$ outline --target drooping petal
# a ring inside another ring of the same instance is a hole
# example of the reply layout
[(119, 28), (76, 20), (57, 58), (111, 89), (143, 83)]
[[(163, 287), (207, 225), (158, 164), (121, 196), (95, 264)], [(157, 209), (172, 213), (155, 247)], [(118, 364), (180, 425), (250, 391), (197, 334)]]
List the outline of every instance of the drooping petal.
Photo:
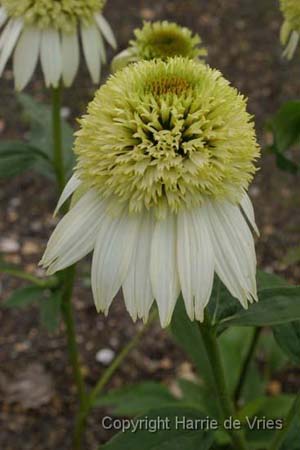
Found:
[(258, 236), (260, 235), (258, 228), (256, 224), (255, 217), (254, 209), (251, 201), (247, 193), (244, 193), (244, 194), (240, 203), (241, 206), (243, 211), (247, 218), (254, 231), (255, 231)]
[(209, 229), (214, 251), (215, 257), (216, 272), (222, 281), (234, 297), (238, 298), (242, 305), (246, 308), (248, 307), (248, 301), (252, 302), (256, 295), (256, 283), (255, 278), (256, 264), (253, 237), (238, 207), (233, 205), (219, 202), (207, 202), (206, 208), (210, 225)]
[(116, 39), (108, 21), (104, 18), (104, 16), (98, 13), (96, 14), (95, 15), (95, 19), (98, 25), (101, 32), (106, 40), (111, 46), (113, 49), (117, 49), (117, 44)]
[(77, 174), (73, 174), (73, 175), (68, 182), (65, 187), (60, 197), (55, 210), (54, 215), (55, 217), (62, 206), (81, 184), (81, 180), (75, 175)]
[(98, 311), (103, 311), (107, 314), (111, 303), (126, 278), (132, 258), (135, 243), (141, 220), (140, 216), (130, 216), (127, 212), (123, 212), (122, 216), (114, 217), (107, 213), (102, 223), (97, 236), (92, 265), (92, 288), (96, 307)]
[(46, 85), (48, 87), (50, 86), (57, 87), (62, 73), (62, 56), (61, 47), (60, 36), (58, 31), (54, 29), (47, 29), (42, 31), (41, 46), (41, 63)]
[(200, 208), (192, 212), (192, 216), (194, 227), (195, 244), (197, 251), (192, 274), (193, 289), (195, 297), (195, 316), (196, 320), (203, 321), (204, 317), (204, 310), (210, 299), (213, 285), (215, 265), (214, 260), (214, 253), (208, 229), (209, 226), (206, 214), (203, 211), (201, 206)]
[(167, 214), (163, 220), (158, 220), (155, 225), (152, 242), (151, 249), (150, 274), (153, 293), (158, 305), (161, 324), (165, 328), (170, 322), (175, 305), (180, 292), (179, 278), (178, 276), (176, 248), (177, 247), (176, 222), (176, 218), (171, 214)]
[(133, 255), (128, 274), (123, 284), (123, 290), (126, 307), (133, 319), (141, 318), (146, 322), (148, 318), (150, 309), (154, 299), (151, 286), (150, 275), (150, 265), (151, 245), (154, 226), (153, 218), (150, 213), (146, 213), (142, 219), (140, 228), (137, 236)]
[(7, 19), (8, 18), (5, 8), (1, 7), (0, 8), (0, 29), (3, 26)]
[(80, 53), (78, 36), (76, 32), (71, 34), (62, 33), (62, 48), (63, 70), (63, 81), (66, 87), (71, 86), (78, 70), (80, 59)]
[(21, 90), (27, 85), (31, 78), (33, 74), (37, 64), (39, 55), (41, 36), (41, 32), (39, 29), (32, 27), (26, 27), (23, 31), (18, 42), (14, 53), (13, 62), (13, 67), (15, 82), (15, 86), (17, 90)]
[(191, 320), (195, 319), (202, 321), (204, 316), (204, 310), (210, 298), (213, 284), (214, 272), (214, 256), (207, 228), (207, 223), (203, 214), (202, 207), (198, 210), (192, 211), (180, 211), (178, 217), (177, 248), (177, 260), (181, 290), (186, 307), (187, 312)]
[(103, 39), (101, 34), (100, 32), (99, 37), (100, 54), (100, 55), (102, 63), (105, 64), (107, 63), (107, 60), (105, 47)]
[(100, 82), (101, 64), (101, 60), (99, 38), (100, 33), (98, 29), (95, 24), (90, 25), (86, 27), (83, 23), (81, 26), (81, 32), (83, 48), (84, 53), (88, 69), (90, 73), (93, 83), (97, 84)]
[(89, 190), (78, 202), (61, 220), (54, 231), (48, 243), (47, 248), (41, 262), (42, 266), (49, 267), (48, 271), (50, 275), (55, 272), (71, 265), (85, 256), (93, 249), (96, 239), (98, 230), (101, 225), (106, 207), (106, 204), (95, 190)]
[(10, 57), (14, 49), (23, 27), (23, 21), (20, 19), (13, 20), (9, 21), (1, 36), (0, 49), (0, 76), (1, 76), (8, 60)]
[(300, 34), (296, 31), (292, 31), (287, 45), (283, 53), (283, 56), (290, 60), (293, 57), (299, 42), (300, 38)]

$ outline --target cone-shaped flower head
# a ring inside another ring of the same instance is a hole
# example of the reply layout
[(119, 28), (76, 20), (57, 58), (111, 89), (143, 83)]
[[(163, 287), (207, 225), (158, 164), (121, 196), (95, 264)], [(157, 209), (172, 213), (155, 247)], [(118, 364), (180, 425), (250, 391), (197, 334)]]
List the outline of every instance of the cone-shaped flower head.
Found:
[(202, 320), (204, 309), (210, 298), (215, 271), (230, 291), (245, 307), (256, 298), (256, 262), (253, 238), (244, 214), (255, 228), (254, 213), (246, 191), (255, 171), (254, 162), (259, 155), (253, 124), (247, 111), (245, 99), (215, 70), (191, 60), (175, 58), (166, 62), (159, 60), (131, 65), (110, 78), (100, 89), (89, 106), (87, 115), (82, 118), (75, 145), (77, 164), (75, 172), (62, 195), (58, 208), (74, 191), (77, 199), (69, 213), (61, 220), (49, 241), (42, 263), (53, 273), (72, 264), (94, 249), (92, 268), (92, 288), (97, 309), (107, 312), (114, 297), (122, 285), (127, 308), (133, 318), (147, 319), (154, 298), (158, 304), (162, 326), (166, 326), (170, 321), (177, 298), (181, 290), (190, 319)]
[(287, 59), (291, 59), (295, 52), (299, 42), (300, 34), (300, 4), (299, 0), (280, 0), (280, 7), (285, 19), (281, 29), (281, 41), (284, 46), (286, 46), (284, 53), (284, 55)]
[(4, 26), (0, 40), (0, 77), (9, 59), (13, 54), (13, 68), (16, 88), (20, 90), (24, 88), (30, 80), (40, 59), (45, 81), (47, 86), (57, 87), (61, 78), (66, 86), (70, 86), (74, 80), (80, 63), (80, 35), (81, 37), (83, 50), (88, 68), (93, 82), (99, 84), (102, 64), (106, 62), (106, 57), (103, 36), (112, 47), (116, 48), (116, 42), (112, 31), (102, 12), (106, 0), (0, 0), (0, 28)]
[(114, 72), (133, 62), (144, 60), (161, 59), (166, 60), (170, 57), (180, 56), (192, 59), (201, 59), (207, 55), (207, 51), (202, 45), (202, 41), (199, 35), (193, 34), (188, 28), (179, 26), (175, 23), (166, 21), (156, 22), (144, 22), (143, 28), (134, 30), (135, 39), (131, 40), (129, 48), (123, 51), (115, 57), (112, 64), (112, 68)]

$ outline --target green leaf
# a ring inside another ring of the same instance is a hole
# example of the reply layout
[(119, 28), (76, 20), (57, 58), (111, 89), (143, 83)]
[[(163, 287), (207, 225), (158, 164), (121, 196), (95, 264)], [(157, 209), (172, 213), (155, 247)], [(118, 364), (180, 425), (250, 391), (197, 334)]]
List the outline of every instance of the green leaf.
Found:
[(284, 103), (281, 107), (271, 120), (269, 120), (268, 125), (272, 131), (274, 135), (274, 143), (280, 152), (284, 152), (296, 143), (299, 143), (300, 133), (300, 101), (295, 100)]
[(300, 287), (280, 287), (276, 288), (272, 288), (264, 289), (258, 293), (259, 300), (258, 302), (249, 306), (248, 310), (241, 310), (233, 315), (222, 320), (220, 325), (233, 326), (231, 325), (246, 326), (270, 326), (295, 321), (295, 319), (300, 319)]
[(62, 291), (56, 291), (52, 292), (50, 296), (43, 299), (40, 304), (40, 319), (41, 323), (50, 333), (55, 331), (58, 327), (60, 322), (61, 317), (61, 313)]
[(278, 344), (287, 356), (296, 364), (300, 364), (300, 321), (298, 321), (285, 324), (279, 325), (272, 328), (273, 330), (274, 336)]
[(211, 386), (214, 378), (209, 361), (207, 357), (205, 348), (199, 328), (199, 322), (192, 322), (187, 315), (182, 297), (180, 297), (177, 302), (170, 327), (171, 333), (176, 341), (185, 351), (195, 365), (200, 376), (205, 382), (207, 386)]
[(295, 417), (290, 430), (289, 431), (284, 441), (284, 442), (280, 448), (280, 450), (300, 450), (300, 441), (299, 437), (300, 433), (300, 422), (299, 417)]
[[(198, 411), (190, 408), (169, 407), (171, 408), (162, 408), (148, 412), (146, 416), (142, 416), (137, 419), (139, 425), (143, 419), (149, 423), (157, 424), (159, 419), (161, 424), (160, 429), (155, 432), (151, 432), (145, 429), (145, 425), (141, 430), (132, 433), (132, 429), (118, 434), (101, 449), (105, 450), (192, 450), (206, 450), (210, 449), (213, 443), (213, 432), (202, 430), (200, 424), (198, 429), (190, 430), (185, 426), (180, 426), (179, 421), (184, 420), (190, 420), (194, 426), (196, 420), (206, 419)], [(162, 425), (164, 422), (165, 426)]]
[(283, 394), (275, 397), (271, 397), (263, 396), (259, 397), (252, 401), (248, 403), (239, 411), (238, 416), (239, 420), (245, 421), (247, 417), (251, 417), (255, 416), (260, 417), (266, 417), (272, 419), (281, 419), (287, 415), (295, 400), (295, 395), (287, 395)]
[(211, 417), (218, 419), (220, 414), (218, 405), (212, 399), (212, 391), (202, 384), (198, 382), (192, 382), (188, 380), (184, 379), (180, 379), (178, 382), (182, 395), (181, 402), (185, 405), (192, 407)]
[[(18, 95), (18, 99), (24, 110), (24, 114), (31, 127), (28, 136), (29, 144), (39, 149), (52, 160), (53, 152), (52, 116), (51, 109), (48, 105), (45, 105), (37, 101), (29, 95), (23, 93)], [(72, 150), (74, 139), (74, 132), (71, 126), (66, 121), (62, 119), (62, 137), (65, 167), (68, 172), (70, 172), (74, 164), (74, 155)], [(49, 165), (42, 162), (42, 160), (39, 160), (37, 168), (40, 172), (47, 176), (53, 177), (53, 169), (49, 170)]]
[(44, 292), (44, 289), (37, 286), (26, 286), (26, 287), (15, 290), (11, 295), (2, 305), (2, 307), (9, 308), (22, 308), (27, 306), (31, 304), (43, 296)]
[(95, 402), (94, 406), (109, 406), (113, 408), (113, 414), (121, 416), (134, 416), (142, 414), (151, 409), (179, 404), (179, 400), (176, 399), (164, 385), (153, 382), (144, 382), (142, 383), (114, 390), (110, 392), (105, 396), (101, 395)]
[[(239, 380), (244, 360), (248, 352), (252, 339), (254, 333), (254, 329), (242, 327), (235, 327), (226, 330), (219, 338), (219, 342), (226, 378), (228, 381), (228, 386), (231, 393), (233, 393)], [(242, 341), (243, 345), (240, 345)]]
[(40, 153), (37, 149), (30, 145), (21, 141), (4, 141), (0, 143), (0, 178), (9, 178), (20, 174), (26, 171), (32, 167), (40, 157)]

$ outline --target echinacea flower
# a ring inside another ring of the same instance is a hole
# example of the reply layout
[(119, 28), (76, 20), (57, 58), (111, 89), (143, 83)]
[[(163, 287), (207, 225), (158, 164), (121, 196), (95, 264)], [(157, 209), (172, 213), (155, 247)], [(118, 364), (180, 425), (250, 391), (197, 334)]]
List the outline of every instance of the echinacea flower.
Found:
[(280, 7), (285, 19), (281, 29), (281, 41), (284, 46), (286, 46), (284, 53), (284, 56), (288, 59), (292, 59), (298, 45), (300, 36), (300, 4), (299, 0), (280, 0)]
[(80, 57), (80, 35), (86, 61), (92, 80), (96, 84), (100, 82), (101, 65), (106, 59), (103, 36), (113, 48), (116, 48), (116, 42), (110, 26), (102, 14), (105, 0), (0, 0), (0, 28), (4, 26), (0, 39), (0, 77), (10, 57), (13, 54), (13, 70), (16, 89), (21, 90), (28, 84), (40, 59), (46, 85), (56, 87), (62, 79), (65, 86), (70, 86), (73, 82), (79, 67)]
[(180, 56), (192, 59), (201, 59), (207, 55), (207, 51), (202, 45), (202, 40), (198, 34), (193, 34), (188, 28), (179, 26), (175, 23), (166, 21), (159, 21), (155, 22), (144, 22), (143, 28), (134, 30), (135, 39), (130, 41), (129, 48), (123, 51), (114, 58), (112, 65), (113, 73), (131, 63), (143, 60), (161, 59), (165, 60), (170, 57)]
[(185, 58), (171, 58), (166, 62), (159, 60), (137, 63), (119, 71), (102, 86), (88, 108), (88, 114), (82, 118), (75, 145), (77, 163), (74, 175), (66, 186), (58, 205), (58, 209), (71, 194), (76, 193), (72, 208), (61, 220), (50, 239), (41, 263), (51, 274), (73, 264), (93, 250), (92, 275), (92, 289), (97, 310), (107, 313), (114, 297), (122, 285), (127, 309), (133, 318), (147, 319), (151, 305), (156, 299), (162, 325), (167, 326), (181, 290), (190, 319), (202, 320), (205, 307), (210, 299), (215, 272), (244, 307), (257, 298), (256, 285), (256, 259), (253, 239), (249, 224), (256, 229), (253, 209), (246, 190), (256, 170), (253, 163), (259, 155), (251, 116), (246, 112), (246, 101), (222, 76), (219, 71)]

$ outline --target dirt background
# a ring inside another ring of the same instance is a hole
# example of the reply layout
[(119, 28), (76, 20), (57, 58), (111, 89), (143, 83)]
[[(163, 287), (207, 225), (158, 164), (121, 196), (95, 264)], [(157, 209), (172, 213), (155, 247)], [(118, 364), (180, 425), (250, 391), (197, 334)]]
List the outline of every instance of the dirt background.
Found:
[[(283, 101), (300, 96), (300, 63), (299, 54), (290, 64), (282, 60), (278, 35), (282, 19), (275, 0), (191, 0), (141, 1), (109, 0), (105, 13), (115, 31), (120, 49), (125, 48), (134, 28), (144, 20), (169, 19), (189, 27), (201, 35), (209, 53), (208, 63), (222, 71), (227, 78), (249, 98), (249, 111), (254, 114), (260, 142), (263, 148), (271, 141), (263, 126), (267, 119)], [(0, 339), (0, 448), (4, 450), (70, 449), (70, 435), (75, 404), (71, 373), (65, 354), (65, 342), (63, 329), (51, 336), (38, 326), (38, 310), (33, 307), (22, 311), (9, 311), (0, 309), (1, 334)], [(6, 260), (20, 264), (29, 272), (38, 274), (37, 265), (54, 224), (52, 213), (56, 200), (56, 195), (49, 181), (32, 172), (0, 184), (0, 249)], [(284, 261), (285, 253), (299, 242), (300, 218), (299, 210), (300, 198), (297, 178), (281, 172), (275, 166), (273, 157), (263, 152), (260, 170), (250, 190), (262, 236), (256, 245), (260, 267), (286, 276), (293, 283), (299, 283), (300, 266), (289, 267)], [(95, 312), (89, 288), (85, 284), (82, 276), (75, 293), (77, 331), (86, 381), (92, 386), (106, 366), (96, 361), (96, 353), (102, 349), (109, 349), (116, 353), (135, 333), (136, 327), (129, 318), (120, 299), (114, 302), (111, 313), (107, 319)], [(157, 325), (153, 325), (143, 342), (129, 357), (110, 383), (110, 388), (139, 380), (162, 380), (168, 384), (178, 372), (192, 369), (184, 356)], [(12, 86), (12, 74), (9, 67), (0, 82), (0, 138), (23, 138), (26, 132)], [(81, 75), (77, 78), (74, 89), (64, 94), (64, 106), (70, 111), (72, 119), (83, 113), (93, 93), (86, 70), (82, 69)], [(97, 448), (97, 442), (104, 442), (108, 437), (100, 428), (101, 409), (90, 418), (85, 448), (92, 450)], [(25, 378), (26, 383), (32, 382), (38, 392), (30, 409), (11, 383)], [(4, 301), (12, 290), (24, 284), (1, 274), (0, 293)], [(40, 77), (36, 77), (29, 90), (36, 98), (48, 101)], [(85, 260), (80, 267), (81, 274), (88, 272), (89, 262)]]

